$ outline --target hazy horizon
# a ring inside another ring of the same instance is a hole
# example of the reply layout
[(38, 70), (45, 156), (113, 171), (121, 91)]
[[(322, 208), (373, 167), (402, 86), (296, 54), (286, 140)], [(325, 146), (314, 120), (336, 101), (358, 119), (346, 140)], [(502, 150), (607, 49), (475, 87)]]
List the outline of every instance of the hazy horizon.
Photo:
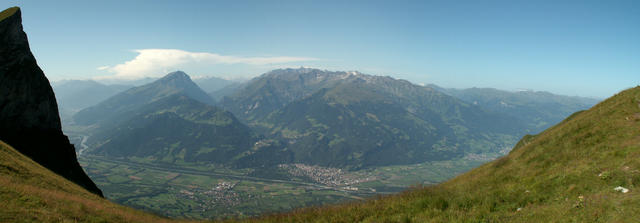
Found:
[[(108, 85), (115, 84), (129, 84), (133, 86), (139, 86), (150, 83), (154, 81), (163, 77), (164, 76), (154, 76), (152, 77), (148, 76), (135, 79), (128, 80), (118, 79), (95, 79), (91, 78), (77, 79), (71, 78), (54, 80), (50, 80), (53, 86), (69, 81), (74, 81), (76, 80), (85, 81), (89, 80)], [(536, 92), (546, 92), (558, 95), (564, 95), (559, 93), (549, 91), (533, 89), (522, 88), (516, 89), (504, 89), (492, 87), (478, 87), (474, 86), (466, 88), (460, 88), (452, 87), (441, 85), (434, 83), (417, 83), (410, 81), (411, 83), (422, 86), (426, 86), (432, 84), (442, 88), (451, 89), (456, 89), (463, 90), (461, 89), (480, 88), (485, 88), (511, 92), (529, 91)], [(212, 75), (193, 75), (186, 73), (194, 80), (212, 78), (217, 78), (234, 82), (241, 83), (249, 81), (254, 78), (242, 78), (228, 79), (224, 77)], [(590, 98), (599, 100), (603, 100), (604, 98), (592, 96), (568, 95), (563, 96), (581, 97)], [(305, 68), (317, 69), (319, 68), (307, 67), (302, 67)], [(175, 71), (171, 71), (165, 74), (168, 74)], [(395, 79), (406, 80), (401, 78), (397, 78)], [(291, 67), (291, 69), (296, 69), (298, 68)], [(346, 72), (352, 72), (350, 71), (343, 71)], [(343, 72), (342, 70), (337, 72)]]
[(276, 3), (252, 1), (193, 2), (189, 4), (143, 1), (132, 3), (121, 1), (97, 2), (47, 1), (5, 1), (0, 7), (21, 6), (23, 14), (23, 24), (39, 64), (50, 80), (110, 78), (130, 79), (161, 76), (173, 70), (182, 70), (193, 76), (215, 76), (227, 79), (248, 79), (278, 68), (310, 67), (338, 71), (358, 71), (366, 74), (390, 76), (415, 83), (433, 84), (450, 88), (486, 87), (512, 91), (527, 89), (565, 95), (605, 98), (625, 89), (640, 84), (639, 3), (634, 1), (526, 2), (495, 1), (483, 2), (442, 2), (438, 1), (376, 2), (363, 1), (339, 2), (284, 1)]

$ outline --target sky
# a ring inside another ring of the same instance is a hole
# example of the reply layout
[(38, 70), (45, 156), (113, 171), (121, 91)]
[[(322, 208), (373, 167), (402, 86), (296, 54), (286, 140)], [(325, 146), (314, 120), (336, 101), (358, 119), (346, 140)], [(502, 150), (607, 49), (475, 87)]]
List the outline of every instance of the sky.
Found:
[(31, 49), (48, 78), (53, 81), (65, 79), (135, 79), (148, 76), (157, 77), (176, 70), (182, 70), (193, 76), (216, 76), (228, 79), (248, 79), (274, 69), (303, 66), (338, 71), (359, 71), (366, 74), (392, 76), (419, 84), (424, 83), (456, 88), (489, 87), (507, 90), (540, 90), (559, 94), (606, 98), (620, 91), (640, 84), (640, 1), (519, 1), (400, 1), (142, 1), (33, 1), (2, 0), (0, 7), (21, 6), (24, 28), (29, 38)]

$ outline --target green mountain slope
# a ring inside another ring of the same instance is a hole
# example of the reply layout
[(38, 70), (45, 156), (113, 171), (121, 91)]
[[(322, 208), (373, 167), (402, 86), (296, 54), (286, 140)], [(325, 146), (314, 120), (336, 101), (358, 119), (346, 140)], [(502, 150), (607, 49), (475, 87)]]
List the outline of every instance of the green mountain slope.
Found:
[(78, 125), (90, 125), (102, 122), (111, 122), (115, 119), (119, 119), (122, 114), (129, 113), (144, 106), (145, 104), (179, 93), (187, 95), (191, 98), (206, 104), (213, 104), (213, 100), (191, 80), (189, 76), (183, 72), (179, 71), (168, 74), (164, 77), (149, 84), (133, 88), (118, 94), (94, 106), (82, 110), (73, 116), (74, 120)]
[(152, 83), (131, 89), (112, 97), (97, 105), (86, 109), (77, 114), (76, 119), (80, 123), (91, 124), (87, 132), (90, 136), (86, 142), (89, 148), (86, 152), (113, 157), (129, 158), (133, 157), (146, 158), (158, 162), (173, 164), (184, 162), (195, 162), (231, 164), (237, 155), (250, 149), (256, 140), (252, 132), (248, 127), (237, 120), (231, 113), (205, 103), (210, 99), (184, 72), (174, 72)]
[[(340, 84), (330, 89), (324, 89), (306, 98), (296, 101), (273, 113), (261, 124), (271, 126), (271, 134), (285, 139), (288, 143), (287, 147), (294, 155), (294, 162), (308, 163), (324, 166), (335, 166), (355, 168), (413, 163), (435, 160), (446, 160), (462, 156), (467, 152), (480, 153), (498, 153), (500, 148), (509, 147), (509, 139), (515, 141), (515, 137), (511, 134), (518, 131), (519, 126), (516, 121), (493, 115), (434, 91), (407, 83), (389, 79), (390, 83), (384, 86), (365, 81)], [(388, 89), (400, 89), (400, 93)], [(393, 84), (402, 86), (388, 87)]]
[[(316, 208), (309, 208), (285, 214), (249, 220), (251, 222), (637, 222), (640, 218), (640, 195), (638, 191), (640, 180), (640, 86), (622, 92), (584, 112), (578, 112), (557, 125), (535, 136), (524, 137), (508, 155), (473, 170), (437, 186), (418, 188), (400, 194), (363, 202)], [(629, 190), (626, 194), (614, 189), (621, 186)]]
[(90, 192), (43, 167), (17, 151), (0, 140), (0, 201), (0, 222), (168, 222), (168, 220), (146, 213), (115, 204)]
[[(332, 72), (306, 68), (274, 70), (250, 81), (245, 87), (229, 97), (225, 97), (220, 104), (240, 117), (258, 132), (269, 138), (278, 140), (284, 148), (278, 152), (287, 157), (293, 157), (287, 162), (295, 162), (357, 169), (365, 167), (415, 163), (433, 160), (446, 160), (470, 154), (497, 155), (514, 145), (519, 137), (525, 134), (525, 126), (519, 120), (503, 115), (487, 111), (430, 88), (412, 84), (407, 81), (387, 77), (366, 75), (355, 72)], [(262, 154), (249, 154), (254, 160), (267, 159)]]
[(357, 80), (356, 76), (358, 72), (334, 72), (323, 70), (305, 68), (293, 69), (289, 68), (287, 69), (280, 69), (271, 71), (253, 79), (236, 90), (234, 94), (223, 98), (219, 103), (219, 105), (235, 114), (239, 118), (245, 120), (250, 123), (264, 118), (272, 112), (285, 106), (293, 101), (307, 97), (319, 90), (325, 88), (330, 88), (340, 83)]
[(232, 95), (238, 91), (238, 90), (243, 89), (246, 84), (246, 82), (234, 82), (214, 91), (209, 92), (208, 95), (212, 98), (217, 102), (220, 102), (225, 96), (229, 96)]
[(147, 104), (130, 115), (123, 115), (121, 120), (110, 125), (105, 125), (94, 131), (89, 143), (93, 148), (92, 153), (120, 157), (146, 157), (163, 162), (172, 163), (179, 161), (187, 162), (228, 163), (235, 156), (251, 147), (255, 141), (250, 129), (241, 123), (230, 113), (202, 103), (182, 94), (176, 94)]
[(532, 132), (537, 133), (561, 121), (574, 112), (587, 109), (596, 104), (599, 100), (590, 98), (565, 96), (552, 94), (548, 92), (530, 91), (525, 91), (511, 92), (488, 88), (450, 89), (446, 89), (431, 85), (432, 87), (469, 103), (477, 105), (488, 110), (499, 112), (510, 115), (526, 124), (528, 129)]

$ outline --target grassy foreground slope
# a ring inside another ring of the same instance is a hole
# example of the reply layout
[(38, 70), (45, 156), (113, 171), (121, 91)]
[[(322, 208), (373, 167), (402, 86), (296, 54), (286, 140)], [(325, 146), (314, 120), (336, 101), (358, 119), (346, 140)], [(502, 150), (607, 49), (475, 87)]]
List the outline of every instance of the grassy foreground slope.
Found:
[(6, 144), (0, 140), (0, 202), (0, 222), (164, 222), (169, 220), (113, 203), (87, 191), (81, 187), (46, 169)]
[[(413, 189), (403, 193), (379, 199), (333, 206), (302, 209), (289, 213), (246, 220), (253, 222), (508, 222), (640, 222), (640, 117), (640, 86), (622, 92), (588, 110), (574, 114), (559, 124), (535, 136), (525, 136), (507, 156), (486, 164), (440, 185)], [(629, 189), (626, 194), (613, 189), (619, 186)]]

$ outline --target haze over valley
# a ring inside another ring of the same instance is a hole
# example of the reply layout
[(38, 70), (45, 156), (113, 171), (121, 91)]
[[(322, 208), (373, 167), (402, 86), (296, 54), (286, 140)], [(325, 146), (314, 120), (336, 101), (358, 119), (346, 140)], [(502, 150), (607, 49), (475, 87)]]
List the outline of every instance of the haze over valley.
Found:
[[(71, 111), (63, 125), (66, 132), (77, 146), (79, 160), (95, 181), (106, 191), (107, 197), (120, 203), (172, 217), (205, 218), (224, 216), (249, 216), (313, 205), (363, 199), (376, 195), (397, 192), (416, 184), (435, 184), (507, 153), (523, 135), (537, 133), (576, 111), (587, 109), (597, 103), (596, 99), (564, 96), (532, 91), (511, 92), (492, 89), (447, 89), (432, 85), (423, 86), (390, 77), (368, 75), (357, 72), (331, 71), (309, 68), (288, 68), (270, 71), (246, 82), (233, 82), (220, 79), (207, 78), (208, 93), (184, 72), (175, 71), (149, 83), (124, 90), (120, 89), (123, 85), (109, 85), (96, 82), (67, 80), (73, 88), (58, 85), (54, 90), (73, 92), (69, 98), (57, 93), (59, 101), (76, 101), (80, 95), (96, 96), (87, 91), (98, 89), (113, 89), (110, 97), (82, 108), (59, 105), (61, 111)], [(271, 203), (283, 204), (274, 207)]]

